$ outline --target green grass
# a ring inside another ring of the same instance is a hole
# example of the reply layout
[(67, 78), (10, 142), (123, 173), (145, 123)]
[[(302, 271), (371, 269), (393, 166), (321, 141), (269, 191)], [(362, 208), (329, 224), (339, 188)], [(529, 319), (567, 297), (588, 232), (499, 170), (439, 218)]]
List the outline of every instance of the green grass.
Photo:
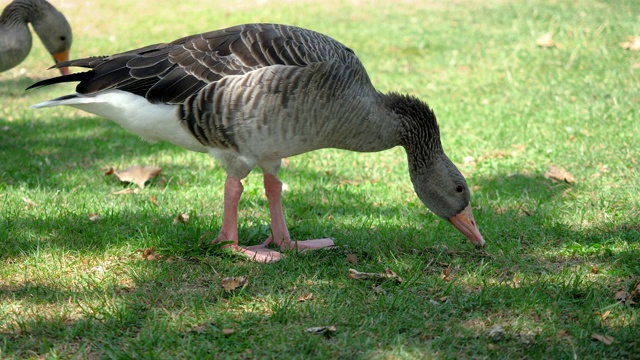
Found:
[[(290, 256), (276, 264), (255, 264), (206, 246), (220, 228), (224, 170), (205, 155), (190, 153), (167, 144), (147, 144), (108, 121), (69, 108), (32, 110), (27, 106), (73, 90), (72, 85), (23, 92), (33, 81), (56, 74), (45, 71), (51, 60), (37, 39), (28, 60), (0, 77), (0, 358), (350, 358), (373, 359), (556, 358), (637, 358), (640, 347), (639, 310), (614, 299), (619, 290), (631, 291), (640, 280), (640, 140), (640, 52), (622, 50), (617, 44), (640, 32), (638, 1), (505, 1), (301, 2), (229, 2), (222, 6), (194, 1), (146, 3), (114, 0), (85, 2), (67, 0), (60, 7), (75, 29), (73, 57), (107, 54), (243, 22), (280, 22), (308, 27), (333, 36), (357, 51), (379, 90), (412, 93), (427, 101), (438, 114), (445, 149), (472, 186), (476, 220), (489, 245), (485, 251), (477, 251), (452, 227), (428, 212), (413, 193), (402, 148), (368, 155), (326, 149), (292, 158), (280, 175), (289, 188), (284, 200), (291, 234), (298, 239), (332, 236), (343, 249)], [(268, 215), (259, 173), (249, 175), (241, 205), (240, 237), (253, 245), (268, 237)], [(162, 176), (136, 195), (112, 195), (126, 186), (100, 173), (103, 166), (122, 168), (137, 164), (162, 166)], [(405, 281), (376, 283), (350, 280), (349, 268), (370, 272), (395, 271)], [(550, 165), (562, 166), (576, 178), (575, 184), (556, 183), (543, 177)], [(249, 276), (247, 287), (226, 294), (219, 282), (227, 276)], [(560, 48), (538, 48), (534, 39), (550, 31)], [(335, 325), (337, 330), (328, 336), (308, 334), (305, 328)], [(144, 261), (139, 251), (155, 245), (159, 260)], [(189, 223), (173, 225), (173, 218), (180, 213), (190, 213)], [(613, 337), (611, 346), (591, 339), (594, 333)], [(496, 324), (505, 330), (499, 338), (488, 335)], [(346, 262), (346, 253), (356, 254), (357, 265)], [(88, 215), (97, 212), (102, 219), (91, 223)], [(314, 298), (303, 303), (297, 300), (311, 292)], [(448, 282), (441, 274), (450, 267)]]

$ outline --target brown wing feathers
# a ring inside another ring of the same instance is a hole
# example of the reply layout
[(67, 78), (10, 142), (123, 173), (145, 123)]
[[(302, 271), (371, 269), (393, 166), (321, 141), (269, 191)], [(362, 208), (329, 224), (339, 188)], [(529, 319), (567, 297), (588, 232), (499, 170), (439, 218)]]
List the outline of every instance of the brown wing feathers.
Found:
[[(59, 64), (55, 67), (69, 66), (82, 67), (92, 69), (87, 72), (49, 79), (30, 86), (35, 87), (61, 82), (80, 81), (75, 91), (87, 94), (109, 89), (120, 89), (145, 97), (151, 102), (180, 103), (210, 83), (215, 82), (226, 76), (244, 74), (262, 67), (278, 64), (285, 65), (304, 66), (310, 63), (329, 59), (338, 60), (326, 48), (335, 49), (335, 53), (350, 52), (347, 48), (323, 35), (299, 28), (265, 24), (243, 25), (182, 38), (167, 44), (156, 44), (110, 56), (74, 60)], [(324, 43), (325, 52), (318, 52), (304, 45), (316, 41)]]

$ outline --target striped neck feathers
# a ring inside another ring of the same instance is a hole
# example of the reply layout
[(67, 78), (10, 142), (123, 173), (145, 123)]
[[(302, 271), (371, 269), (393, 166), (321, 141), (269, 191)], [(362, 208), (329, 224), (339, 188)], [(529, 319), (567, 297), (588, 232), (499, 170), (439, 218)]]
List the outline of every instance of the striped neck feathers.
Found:
[(439, 130), (435, 114), (426, 103), (413, 96), (394, 93), (390, 93), (385, 96), (386, 107), (398, 116), (403, 128), (400, 138), (401, 145), (405, 148), (410, 158), (415, 157), (413, 160), (420, 162), (424, 162), (432, 160), (438, 157), (444, 153), (442, 147)]

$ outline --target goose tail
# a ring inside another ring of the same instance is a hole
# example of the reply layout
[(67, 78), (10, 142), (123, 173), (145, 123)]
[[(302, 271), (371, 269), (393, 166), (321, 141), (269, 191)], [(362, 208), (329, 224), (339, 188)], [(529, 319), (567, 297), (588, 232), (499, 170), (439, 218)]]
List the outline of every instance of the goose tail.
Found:
[(91, 71), (86, 71), (88, 72), (74, 73), (55, 77), (39, 81), (33, 84), (25, 89), (28, 90), (41, 87), (60, 83), (73, 82), (80, 82), (90, 76)]

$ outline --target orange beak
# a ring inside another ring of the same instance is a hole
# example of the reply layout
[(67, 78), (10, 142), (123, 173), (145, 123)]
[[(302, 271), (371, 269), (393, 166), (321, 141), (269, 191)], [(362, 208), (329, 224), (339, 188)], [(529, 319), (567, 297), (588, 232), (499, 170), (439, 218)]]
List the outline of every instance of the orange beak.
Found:
[(449, 219), (455, 227), (469, 239), (472, 243), (478, 247), (484, 247), (485, 242), (477, 227), (472, 213), (471, 204), (469, 204), (463, 211)]
[[(52, 54), (54, 59), (57, 62), (55, 63), (59, 63), (70, 60), (69, 59), (69, 50), (64, 50), (64, 51)], [(69, 73), (68, 67), (63, 67), (59, 69), (63, 76), (64, 75), (68, 75)]]

